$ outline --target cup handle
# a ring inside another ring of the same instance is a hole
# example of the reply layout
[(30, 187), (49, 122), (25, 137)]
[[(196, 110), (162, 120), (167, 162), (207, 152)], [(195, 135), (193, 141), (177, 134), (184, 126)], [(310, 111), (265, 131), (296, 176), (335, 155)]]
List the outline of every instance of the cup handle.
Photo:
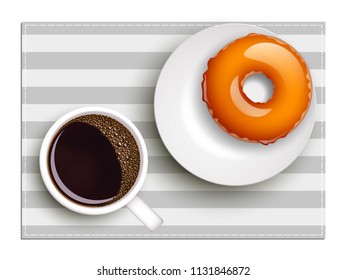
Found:
[(152, 231), (153, 231), (163, 223), (163, 221), (161, 217), (140, 198), (136, 196), (126, 205), (131, 212), (148, 228)]

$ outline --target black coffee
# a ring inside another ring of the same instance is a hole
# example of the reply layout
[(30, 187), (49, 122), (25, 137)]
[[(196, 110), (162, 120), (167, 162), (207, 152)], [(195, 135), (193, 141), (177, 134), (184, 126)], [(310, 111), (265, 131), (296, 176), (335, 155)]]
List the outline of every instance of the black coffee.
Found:
[(140, 164), (140, 157), (138, 147), (133, 136), (127, 128), (117, 121), (109, 117), (102, 115), (91, 114), (79, 117), (72, 120), (63, 126), (56, 135), (51, 145), (49, 156), (49, 163), (51, 176), (60, 192), (70, 199), (79, 204), (94, 206), (103, 206), (111, 203), (123, 197), (131, 188), (134, 184), (138, 175)]

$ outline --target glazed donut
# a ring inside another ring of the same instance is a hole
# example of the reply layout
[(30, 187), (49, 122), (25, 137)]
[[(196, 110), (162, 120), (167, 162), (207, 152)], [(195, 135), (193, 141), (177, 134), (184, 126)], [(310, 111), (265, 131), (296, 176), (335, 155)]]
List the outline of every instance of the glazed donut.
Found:
[[(219, 51), (217, 55), (209, 60), (207, 70), (203, 75), (202, 88), (203, 101), (207, 104), (208, 109), (215, 122), (224, 130), (231, 135), (244, 141), (261, 143), (266, 145), (286, 136), (300, 123), (308, 110), (312, 94), (311, 90), (312, 84), (309, 70), (300, 54), (284, 41), (270, 36), (253, 33), (235, 40)], [(272, 81), (274, 88), (272, 96), (266, 103), (254, 102), (248, 98), (242, 89), (245, 80), (255, 73), (262, 73)]]

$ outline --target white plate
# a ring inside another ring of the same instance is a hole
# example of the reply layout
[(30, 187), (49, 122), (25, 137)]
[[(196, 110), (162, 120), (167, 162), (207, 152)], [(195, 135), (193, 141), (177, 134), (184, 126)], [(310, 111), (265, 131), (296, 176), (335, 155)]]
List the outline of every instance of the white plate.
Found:
[(161, 137), (169, 152), (183, 167), (196, 176), (213, 183), (225, 185), (244, 185), (256, 183), (267, 179), (281, 172), (293, 162), (301, 152), (309, 140), (315, 121), (315, 96), (314, 91), (310, 107), (303, 121), (286, 137), (266, 146), (261, 144), (244, 142), (229, 135), (218, 127), (210, 115), (205, 104), (202, 100), (201, 83), (203, 74), (206, 70), (208, 60), (216, 55), (219, 50), (230, 42), (238, 38), (253, 32), (279, 37), (276, 34), (255, 26), (243, 24), (227, 24), (210, 27), (194, 35), (181, 44), (168, 59), (162, 70), (157, 83), (154, 102), (155, 119)]

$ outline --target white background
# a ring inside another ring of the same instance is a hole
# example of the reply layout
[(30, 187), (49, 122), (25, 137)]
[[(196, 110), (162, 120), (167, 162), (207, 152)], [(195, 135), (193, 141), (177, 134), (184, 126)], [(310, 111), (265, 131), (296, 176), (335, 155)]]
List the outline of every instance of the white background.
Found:
[[(188, 269), (192, 266), (251, 266), (252, 276), (245, 279), (347, 279), (346, 263), (347, 235), (346, 224), (347, 220), (346, 147), (346, 91), (345, 87), (346, 55), (347, 49), (344, 43), (346, 21), (345, 10), (331, 1), (253, 1), (191, 1), (187, 0), (165, 1), (69, 1), (62, 0), (58, 1), (2, 1), (0, 5), (0, 49), (0, 93), (1, 99), (0, 115), (1, 125), (0, 160), (1, 214), (0, 279), (102, 279), (96, 275), (96, 269), (102, 266), (146, 267), (151, 266)], [(55, 240), (20, 240), (20, 26), (21, 21), (327, 21), (326, 37), (327, 63), (326, 79), (327, 89), (327, 178), (326, 182), (327, 196), (327, 209), (326, 213), (327, 237), (324, 241), (302, 240), (257, 240), (188, 240), (184, 241), (172, 240), (135, 240), (125, 241), (85, 240)], [(201, 279), (195, 275), (171, 279)], [(118, 277), (118, 279), (142, 279), (139, 277)], [(210, 279), (224, 279), (218, 276)], [(106, 279), (116, 279), (116, 277), (106, 277)]]

